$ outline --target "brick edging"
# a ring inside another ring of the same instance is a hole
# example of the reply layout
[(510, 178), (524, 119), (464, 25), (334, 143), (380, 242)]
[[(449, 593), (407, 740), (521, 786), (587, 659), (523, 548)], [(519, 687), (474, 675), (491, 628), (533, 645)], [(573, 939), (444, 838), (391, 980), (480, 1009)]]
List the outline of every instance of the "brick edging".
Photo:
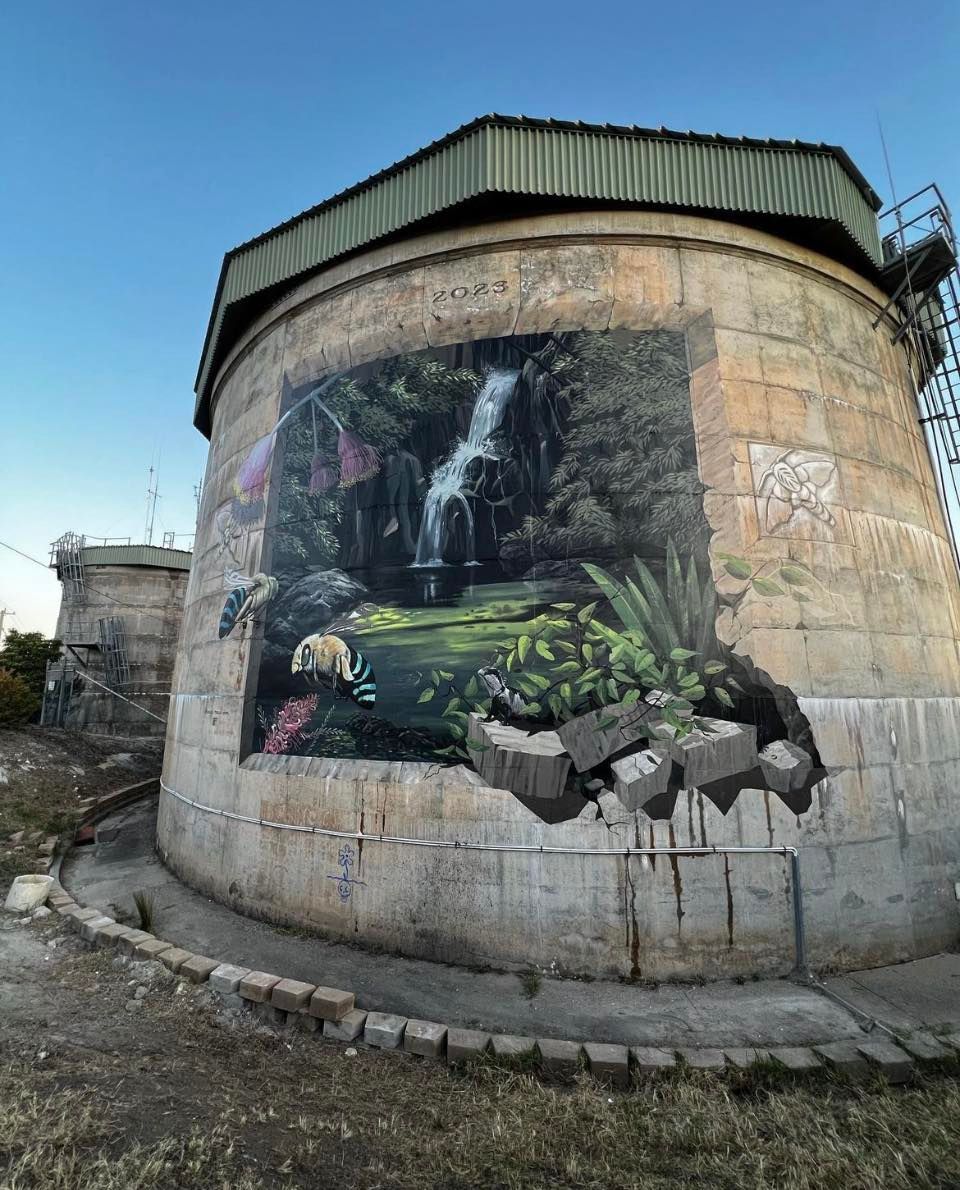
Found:
[(92, 826), (115, 811), (150, 794), (153, 786), (160, 792), (160, 774), (111, 792), (97, 798), (87, 798), (80, 802), (81, 815), (69, 832), (60, 836), (46, 871), (59, 884), (61, 867), (77, 833), (84, 827)]
[(93, 947), (114, 948), (134, 960), (153, 960), (197, 986), (205, 983), (229, 1005), (248, 1008), (275, 1025), (293, 1024), (304, 1030), (344, 1043), (359, 1041), (376, 1048), (395, 1049), (458, 1064), (489, 1052), (500, 1058), (525, 1059), (549, 1074), (573, 1075), (585, 1067), (600, 1082), (623, 1090), (630, 1086), (631, 1078), (661, 1075), (678, 1067), (721, 1072), (767, 1062), (798, 1076), (833, 1071), (855, 1081), (879, 1074), (892, 1084), (911, 1081), (917, 1064), (960, 1063), (960, 1031), (942, 1039), (921, 1033), (897, 1039), (846, 1040), (806, 1047), (700, 1048), (637, 1046), (503, 1035), (357, 1008), (354, 993), (241, 967), (187, 951), (145, 931), (122, 925), (94, 907), (82, 907), (55, 881), (48, 898), (49, 905)]

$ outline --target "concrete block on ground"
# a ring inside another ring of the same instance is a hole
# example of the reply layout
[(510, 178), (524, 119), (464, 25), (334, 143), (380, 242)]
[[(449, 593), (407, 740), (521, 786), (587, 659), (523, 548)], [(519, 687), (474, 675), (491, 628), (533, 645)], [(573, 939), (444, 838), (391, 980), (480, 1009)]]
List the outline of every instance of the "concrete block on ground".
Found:
[(115, 924), (114, 919), (102, 914), (101, 915), (89, 918), (80, 923), (80, 933), (82, 938), (87, 942), (94, 943), (96, 931), (105, 926)]
[(478, 1057), (489, 1049), (490, 1035), (484, 1032), (475, 1030), (458, 1028), (449, 1028), (447, 1036), (447, 1063), (453, 1063), (467, 1061)]
[(82, 923), (95, 917), (100, 917), (104, 916), (99, 909), (88, 908), (78, 906), (77, 908), (69, 911), (66, 916), (70, 918), (71, 924), (75, 923), (74, 928), (78, 929)]
[(644, 1076), (660, 1073), (676, 1067), (676, 1059), (673, 1053), (657, 1047), (645, 1046), (635, 1046), (630, 1048), (630, 1059), (639, 1074)]
[(868, 1077), (870, 1071), (867, 1061), (858, 1051), (857, 1043), (853, 1041), (840, 1041), (818, 1045), (812, 1047), (817, 1055), (825, 1060), (832, 1069), (854, 1080), (858, 1080)]
[(571, 1075), (577, 1073), (580, 1067), (582, 1048), (580, 1044), (572, 1041), (551, 1039), (537, 1039), (537, 1045), (541, 1060), (542, 1070), (552, 1073)]
[(176, 947), (170, 947), (158, 956), (161, 963), (169, 970), (175, 974), (179, 972), (184, 963), (194, 957), (192, 953), (184, 949)]
[(407, 1018), (391, 1014), (372, 1012), (367, 1015), (364, 1027), (364, 1042), (369, 1045), (389, 1049), (395, 1049), (401, 1046)]
[(106, 948), (115, 947), (118, 943), (119, 939), (131, 931), (129, 927), (114, 922), (110, 925), (98, 928), (94, 933), (94, 943), (99, 947)]
[(770, 1057), (787, 1069), (799, 1073), (805, 1073), (822, 1068), (822, 1063), (809, 1047), (774, 1047), (769, 1050)]
[(516, 1058), (531, 1053), (534, 1048), (535, 1042), (533, 1038), (523, 1036), (494, 1034), (491, 1038), (491, 1047), (494, 1054), (499, 1058)]
[(860, 1043), (857, 1048), (862, 1055), (874, 1066), (878, 1068), (888, 1082), (898, 1084), (910, 1081), (914, 1072), (914, 1061), (912, 1057), (892, 1041), (885, 1039), (877, 1039)]
[(676, 1050), (677, 1053), (690, 1068), (704, 1070), (725, 1070), (726, 1063), (723, 1051), (715, 1048), (683, 1048)]
[(337, 1021), (343, 1019), (355, 1006), (355, 998), (354, 993), (324, 986), (317, 986), (309, 999), (309, 1010), (311, 1014), (322, 1019)]
[(409, 1019), (404, 1030), (403, 1047), (405, 1051), (427, 1057), (436, 1058), (442, 1057), (444, 1050), (447, 1032), (447, 1027), (439, 1023), (421, 1020)]
[(26, 913), (44, 904), (52, 890), (53, 878), (40, 874), (28, 874), (15, 877), (9, 889), (4, 905), (5, 910), (15, 913)]
[(629, 1086), (629, 1051), (627, 1046), (599, 1043), (586, 1043), (584, 1047), (590, 1072), (595, 1079), (615, 1087), (625, 1088)]
[(74, 904), (73, 898), (69, 894), (62, 892), (53, 892), (47, 896), (47, 904), (53, 909), (57, 909), (65, 906)]
[[(357, 1009), (353, 1009), (337, 1021), (327, 1019), (322, 1021), (323, 1036), (329, 1039), (344, 1042), (353, 1041), (363, 1033), (367, 1016), (367, 1012)], [(319, 1018), (311, 1018), (320, 1022)]]
[(251, 971), (242, 978), (238, 987), (239, 994), (246, 1000), (256, 1003), (263, 1003), (269, 1001), (271, 991), (274, 985), (279, 982), (280, 977), (261, 971)]
[(242, 979), (251, 973), (249, 969), (244, 968), (230, 964), (222, 963), (211, 972), (208, 978), (208, 986), (214, 991), (221, 995), (236, 994)]
[(306, 1007), (304, 1006), (294, 1013), (289, 1014), (289, 1023), (293, 1024), (296, 1028), (304, 1032), (312, 1034), (322, 1031), (324, 1023), (321, 1019), (310, 1015)]
[(71, 901), (56, 908), (56, 913), (63, 917), (73, 914), (72, 913), (75, 909), (79, 908), (76, 903)]
[(134, 945), (134, 958), (141, 960), (158, 960), (164, 951), (171, 948), (173, 945), (166, 941), (152, 937)]
[(770, 1055), (766, 1050), (744, 1047), (733, 1047), (724, 1050), (724, 1054), (729, 1065), (744, 1070), (748, 1069), (760, 1062), (766, 1061)]
[(924, 1061), (936, 1061), (951, 1057), (954, 1051), (929, 1034), (923, 1033), (915, 1033), (909, 1037), (897, 1039), (897, 1043), (917, 1060)]
[(211, 974), (220, 965), (218, 960), (198, 955), (194, 955), (183, 963), (179, 969), (179, 974), (193, 983), (198, 984), (206, 982)]
[(316, 985), (291, 979), (283, 978), (272, 987), (270, 1001), (273, 1006), (287, 1012), (296, 1012), (307, 1004), (316, 989)]
[(128, 957), (133, 957), (136, 945), (153, 937), (149, 932), (139, 929), (130, 928), (125, 934), (118, 937), (117, 945), (120, 952)]

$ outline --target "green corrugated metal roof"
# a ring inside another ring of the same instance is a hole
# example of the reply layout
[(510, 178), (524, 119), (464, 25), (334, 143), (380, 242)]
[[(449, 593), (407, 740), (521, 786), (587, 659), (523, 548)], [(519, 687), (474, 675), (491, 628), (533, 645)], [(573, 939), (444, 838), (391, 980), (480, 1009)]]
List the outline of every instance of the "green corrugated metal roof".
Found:
[(502, 214), (509, 214), (509, 196), (724, 213), (742, 220), (770, 218), (815, 220), (829, 229), (818, 246), (829, 255), (838, 255), (834, 233), (842, 233), (845, 252), (869, 271), (882, 260), (875, 214), (881, 201), (841, 148), (824, 144), (743, 138), (491, 115), (479, 118), (398, 163), (225, 254), (197, 379), (195, 425), (209, 433), (209, 387), (216, 369), (243, 327), (243, 319), (233, 320), (245, 300), (302, 278), (347, 254), (480, 196), (501, 196)]
[(137, 566), (156, 567), (177, 570), (190, 570), (192, 553), (186, 550), (166, 548), (143, 544), (135, 545), (120, 545), (86, 546), (81, 550), (83, 566)]

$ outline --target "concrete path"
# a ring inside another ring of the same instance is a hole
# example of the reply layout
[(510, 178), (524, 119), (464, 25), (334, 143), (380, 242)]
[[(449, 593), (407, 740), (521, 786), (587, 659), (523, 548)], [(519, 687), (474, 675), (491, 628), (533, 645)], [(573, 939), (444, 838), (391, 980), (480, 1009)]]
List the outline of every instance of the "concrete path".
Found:
[[(151, 798), (121, 810), (100, 824), (97, 844), (72, 850), (60, 873), (63, 885), (79, 900), (130, 921), (133, 909), (132, 894), (141, 888), (151, 892), (155, 905), (154, 933), (195, 953), (291, 978), (352, 989), (360, 1007), (492, 1032), (642, 1045), (749, 1047), (796, 1046), (865, 1036), (857, 1017), (816, 989), (785, 980), (646, 988), (616, 982), (543, 979), (538, 995), (527, 1000), (520, 978), (513, 974), (469, 971), (464, 968), (368, 952), (360, 948), (302, 935), (244, 917), (188, 888), (164, 868), (153, 850), (157, 800)], [(944, 956), (829, 980), (832, 990), (870, 1016), (898, 1029), (960, 1024), (960, 955)]]

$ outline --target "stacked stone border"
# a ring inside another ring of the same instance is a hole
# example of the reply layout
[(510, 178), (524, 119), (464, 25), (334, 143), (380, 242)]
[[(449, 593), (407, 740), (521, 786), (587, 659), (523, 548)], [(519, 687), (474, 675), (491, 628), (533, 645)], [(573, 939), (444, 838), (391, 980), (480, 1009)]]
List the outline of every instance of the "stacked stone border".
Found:
[[(375, 1048), (398, 1050), (459, 1065), (491, 1054), (495, 1059), (521, 1063), (551, 1076), (572, 1077), (585, 1068), (596, 1081), (617, 1089), (628, 1089), (632, 1080), (660, 1076), (685, 1068), (717, 1073), (766, 1066), (798, 1076), (834, 1073), (856, 1082), (880, 1076), (893, 1085), (911, 1081), (917, 1067), (960, 1064), (960, 1030), (939, 1038), (923, 1031), (900, 1037), (865, 1035), (864, 1041), (846, 1040), (810, 1046), (702, 1048), (637, 1046), (499, 1034), (357, 1008), (354, 992), (296, 980), (195, 954), (140, 929), (123, 925), (97, 908), (78, 903), (59, 883), (60, 865), (73, 839), (62, 839), (49, 869), (54, 879), (46, 903), (94, 948), (115, 949), (133, 961), (156, 961), (182, 979), (196, 985), (206, 984), (229, 1007), (248, 1009), (271, 1025), (296, 1027), (343, 1044), (360, 1042)], [(160, 789), (158, 777), (84, 803), (76, 835), (118, 809)]]

